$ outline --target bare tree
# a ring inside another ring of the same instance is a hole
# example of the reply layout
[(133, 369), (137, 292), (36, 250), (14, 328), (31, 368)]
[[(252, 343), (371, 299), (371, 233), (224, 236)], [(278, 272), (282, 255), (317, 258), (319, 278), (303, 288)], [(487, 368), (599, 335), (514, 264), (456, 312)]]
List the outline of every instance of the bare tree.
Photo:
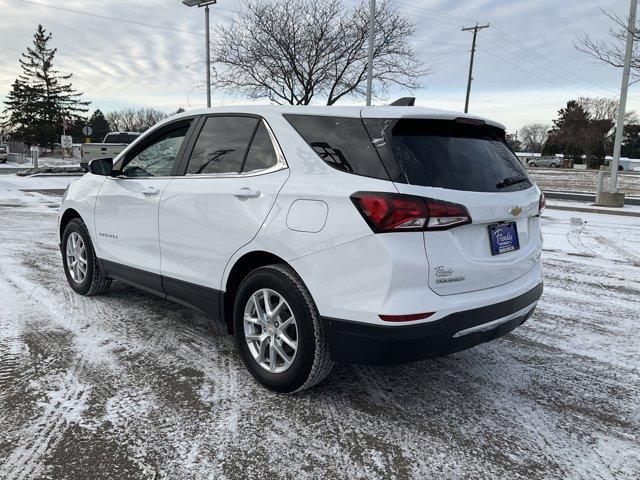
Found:
[(152, 108), (143, 108), (135, 110), (130, 108), (109, 112), (105, 116), (112, 131), (120, 131), (143, 132), (168, 116), (167, 114), (159, 110)]
[[(212, 48), (212, 57), (216, 67), (213, 72), (213, 85), (254, 98), (266, 98), (278, 104), (308, 104), (316, 97), (322, 97), (329, 106), (346, 97), (364, 96), (367, 70), (369, 9), (367, 2), (346, 10), (340, 0), (276, 0), (269, 2), (258, 0), (246, 0), (243, 9), (233, 20), (231, 26), (218, 26), (218, 36)], [(376, 11), (376, 32), (373, 51), (374, 61), (374, 95), (379, 96), (386, 94), (391, 85), (399, 85), (408, 89), (419, 88), (421, 76), (428, 74), (408, 40), (414, 32), (414, 25), (394, 9), (388, 0), (383, 0)]]
[[(613, 26), (608, 29), (608, 33), (611, 38), (610, 42), (594, 39), (587, 33), (578, 35), (578, 44), (575, 45), (578, 50), (590, 56), (599, 62), (621, 68), (624, 66), (626, 39), (628, 31), (628, 19), (624, 19), (614, 13), (601, 9), (602, 13), (612, 21)], [(634, 37), (634, 47), (631, 60), (631, 74), (632, 82), (640, 81), (640, 49), (637, 44), (640, 39), (640, 30), (637, 23), (633, 33)]]
[[(615, 124), (617, 118), (619, 107), (619, 103), (618, 99), (603, 97), (598, 97), (594, 98), (590, 97), (579, 97), (578, 102), (590, 116), (593, 121), (605, 120), (610, 121)], [(638, 120), (635, 111), (626, 111), (625, 116), (625, 124), (632, 123), (637, 123)]]
[(548, 133), (551, 128), (550, 125), (539, 123), (534, 123), (522, 127), (519, 133), (525, 150), (529, 152), (533, 152), (537, 153), (542, 151), (542, 148), (548, 136)]

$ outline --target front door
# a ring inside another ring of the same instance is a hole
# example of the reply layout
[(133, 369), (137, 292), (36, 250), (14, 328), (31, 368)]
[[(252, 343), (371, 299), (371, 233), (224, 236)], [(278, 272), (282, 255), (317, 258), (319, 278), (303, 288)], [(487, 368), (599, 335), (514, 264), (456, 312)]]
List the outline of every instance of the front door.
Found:
[(158, 209), (162, 193), (170, 182), (174, 173), (184, 139), (190, 126), (190, 121), (184, 122), (162, 129), (157, 133), (151, 134), (114, 166), (119, 172), (119, 176), (107, 178), (100, 191), (96, 204), (95, 215), (97, 254), (100, 259), (117, 264), (106, 267), (109, 272), (117, 277), (117, 272), (113, 272), (113, 268), (125, 268), (128, 276), (138, 275), (139, 281), (128, 279), (142, 286), (150, 279), (156, 284), (150, 287), (161, 292), (160, 273), (160, 251), (158, 235)]
[[(184, 176), (178, 177), (167, 187), (161, 200), (159, 229), (162, 252), (161, 273), (167, 295), (184, 298), (184, 291), (190, 289), (184, 282), (217, 290), (221, 288), (221, 280), (226, 264), (235, 252), (254, 238), (274, 203), (280, 189), (290, 175), (280, 151), (274, 145), (271, 132), (263, 119), (245, 116), (211, 116), (206, 119), (189, 159)], [(178, 290), (172, 295), (172, 284)]]

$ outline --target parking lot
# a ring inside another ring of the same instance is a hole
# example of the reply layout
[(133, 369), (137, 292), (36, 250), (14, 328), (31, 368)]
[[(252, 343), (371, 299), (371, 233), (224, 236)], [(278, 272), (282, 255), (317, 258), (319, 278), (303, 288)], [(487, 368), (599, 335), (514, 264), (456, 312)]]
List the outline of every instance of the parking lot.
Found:
[(258, 386), (247, 374), (224, 328), (193, 311), (117, 283), (105, 296), (88, 298), (75, 295), (65, 282), (55, 235), (58, 197), (8, 191), (0, 196), (0, 424), (0, 477), (13, 479), (50, 478), (516, 478), (528, 479), (557, 478), (634, 479), (640, 476), (640, 218), (547, 210), (543, 218), (545, 237), (545, 292), (531, 321), (502, 339), (448, 357), (396, 367), (336, 366), (331, 376), (317, 388), (292, 396), (276, 395)]

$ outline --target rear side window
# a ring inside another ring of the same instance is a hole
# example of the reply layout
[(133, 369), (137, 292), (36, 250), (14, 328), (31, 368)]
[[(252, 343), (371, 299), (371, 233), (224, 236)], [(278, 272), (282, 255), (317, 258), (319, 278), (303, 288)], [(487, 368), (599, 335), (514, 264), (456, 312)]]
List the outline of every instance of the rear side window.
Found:
[[(489, 126), (464, 124), (459, 122), (421, 119), (365, 119), (364, 123), (372, 138), (378, 138), (374, 143), (393, 180), (401, 183), (466, 191), (489, 192), (515, 191), (530, 188), (532, 184), (518, 159), (508, 147), (500, 130)], [(507, 186), (500, 184), (507, 178), (520, 181)]]
[(357, 118), (334, 117), (290, 114), (284, 115), (287, 120), (320, 157), (327, 164), (339, 170), (359, 175), (387, 180), (390, 179), (373, 146), (361, 119)]
[(187, 167), (187, 174), (206, 174), (239, 173), (252, 136), (259, 120), (253, 117), (231, 116), (226, 117), (220, 116), (214, 116), (207, 119), (197, 139)]
[(268, 132), (263, 122), (260, 122), (252, 141), (242, 171), (245, 173), (267, 169), (276, 165), (277, 159), (275, 151)]

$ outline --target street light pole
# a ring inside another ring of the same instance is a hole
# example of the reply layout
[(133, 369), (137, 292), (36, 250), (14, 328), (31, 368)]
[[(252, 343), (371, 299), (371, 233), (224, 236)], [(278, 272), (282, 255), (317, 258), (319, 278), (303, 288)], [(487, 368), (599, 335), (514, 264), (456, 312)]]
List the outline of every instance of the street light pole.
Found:
[(629, 83), (631, 57), (632, 57), (634, 35), (636, 23), (637, 0), (631, 0), (626, 42), (625, 62), (624, 64), (618, 115), (616, 129), (613, 158), (611, 165), (611, 169), (610, 186), (609, 191), (613, 193), (617, 192), (617, 184), (619, 163), (621, 151), (621, 147), (624, 125), (624, 121)]
[(370, 13), (369, 26), (368, 49), (368, 75), (367, 79), (366, 102), (366, 106), (371, 106), (372, 89), (373, 69), (373, 54), (375, 31), (375, 13), (376, 5), (375, 0), (370, 0)]
[(206, 77), (207, 99), (207, 108), (211, 108), (211, 87), (210, 70), (211, 66), (210, 55), (210, 34), (209, 11), (209, 4), (205, 4), (205, 28), (206, 50)]
[(211, 84), (210, 71), (211, 67), (210, 52), (210, 34), (209, 11), (209, 5), (213, 5), (217, 3), (217, 0), (182, 0), (182, 3), (187, 6), (192, 7), (196, 6), (205, 8), (205, 53), (206, 75), (207, 106), (207, 108), (211, 107)]

